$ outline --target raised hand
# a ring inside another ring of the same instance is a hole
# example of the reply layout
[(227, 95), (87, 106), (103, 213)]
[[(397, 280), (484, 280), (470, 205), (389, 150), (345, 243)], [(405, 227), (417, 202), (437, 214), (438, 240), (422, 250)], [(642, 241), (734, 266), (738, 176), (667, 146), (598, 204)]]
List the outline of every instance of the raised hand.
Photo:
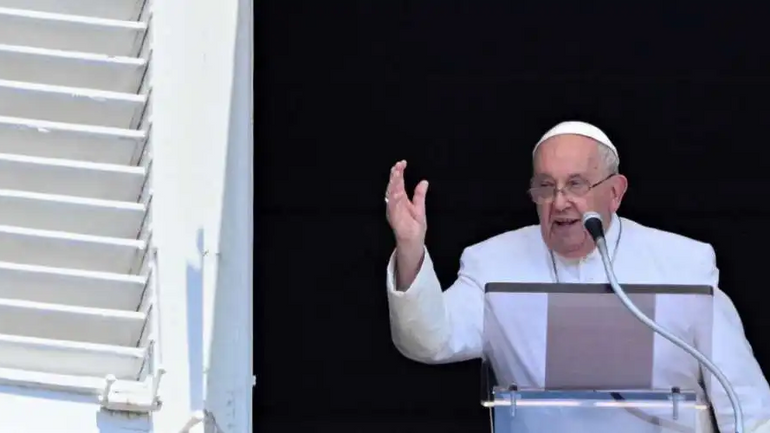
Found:
[(407, 245), (421, 248), (424, 243), (427, 226), (425, 202), (428, 187), (428, 183), (425, 179), (417, 185), (411, 201), (407, 195), (404, 184), (404, 172), (407, 165), (407, 161), (403, 160), (396, 163), (391, 169), (385, 198), (387, 211), (387, 219), (394, 233), (397, 244), (402, 246)]

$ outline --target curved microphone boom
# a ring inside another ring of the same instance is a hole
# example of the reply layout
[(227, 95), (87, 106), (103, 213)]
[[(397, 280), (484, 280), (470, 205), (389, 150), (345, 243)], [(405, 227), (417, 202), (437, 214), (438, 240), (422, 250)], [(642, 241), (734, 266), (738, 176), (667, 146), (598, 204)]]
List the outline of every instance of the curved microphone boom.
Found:
[(627, 296), (617, 281), (609, 256), (605, 241), (601, 216), (595, 212), (588, 212), (583, 215), (582, 220), (584, 226), (594, 240), (601, 256), (608, 279), (613, 290), (628, 310), (630, 310), (636, 318), (665, 338), (684, 350), (695, 358), (715, 376), (725, 390), (731, 402), (734, 414), (736, 427), (735, 433), (744, 433), (742, 409), (736, 393), (726, 377), (712, 362), (696, 349), (661, 327), (638, 309)]

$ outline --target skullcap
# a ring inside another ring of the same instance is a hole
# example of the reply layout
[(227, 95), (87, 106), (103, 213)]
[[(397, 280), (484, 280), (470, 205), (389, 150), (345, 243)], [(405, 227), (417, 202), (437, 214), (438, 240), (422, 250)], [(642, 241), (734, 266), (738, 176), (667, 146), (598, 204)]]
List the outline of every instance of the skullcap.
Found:
[(605, 133), (596, 126), (580, 121), (566, 121), (558, 124), (545, 133), (537, 143), (533, 150), (533, 155), (541, 144), (545, 141), (555, 136), (567, 134), (575, 134), (591, 138), (595, 140), (608, 148), (619, 158), (617, 150)]

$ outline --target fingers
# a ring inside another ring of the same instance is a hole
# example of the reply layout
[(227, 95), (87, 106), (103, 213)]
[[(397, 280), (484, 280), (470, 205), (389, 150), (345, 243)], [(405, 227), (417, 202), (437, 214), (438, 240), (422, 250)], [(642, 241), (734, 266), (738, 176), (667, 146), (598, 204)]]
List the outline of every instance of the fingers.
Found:
[[(395, 210), (397, 206), (403, 200), (409, 200), (405, 188), (404, 177), (404, 173), (407, 163), (404, 159), (394, 165), (391, 169), (390, 178), (386, 192), (386, 200), (389, 211)], [(417, 186), (414, 193), (413, 200), (408, 204), (409, 211), (416, 216), (425, 213), (425, 203), (429, 182), (423, 179)]]
[(395, 200), (405, 195), (404, 180), (404, 176), (403, 174), (406, 167), (406, 161), (403, 160), (398, 162), (391, 168), (389, 181), (386, 192), (386, 196), (390, 202), (391, 201)]
[(426, 196), (429, 184), (427, 180), (422, 180), (417, 186), (414, 193), (413, 202), (415, 206), (420, 212), (424, 212)]

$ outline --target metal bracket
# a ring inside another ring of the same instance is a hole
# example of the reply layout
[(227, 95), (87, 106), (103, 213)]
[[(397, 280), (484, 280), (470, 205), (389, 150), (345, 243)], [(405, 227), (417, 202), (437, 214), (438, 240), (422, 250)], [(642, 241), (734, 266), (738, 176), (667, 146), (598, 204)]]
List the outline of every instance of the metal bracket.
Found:
[(514, 418), (516, 414), (517, 401), (518, 393), (518, 385), (510, 385), (507, 391), (509, 392), (508, 397), (510, 401), (510, 412), (511, 418)]
[(671, 397), (672, 401), (673, 420), (678, 420), (679, 416), (679, 403), (682, 399), (681, 391), (679, 387), (672, 387), (671, 391), (672, 395)]
[(161, 403), (158, 395), (158, 391), (161, 378), (166, 372), (165, 368), (159, 367), (154, 375), (151, 376), (149, 383), (149, 390), (147, 385), (138, 387), (130, 390), (112, 390), (117, 378), (113, 375), (108, 375), (105, 379), (105, 385), (98, 399), (102, 408), (115, 411), (123, 411), (145, 413), (155, 411), (160, 408)]
[(109, 403), (109, 396), (111, 389), (113, 385), (117, 380), (114, 375), (110, 374), (105, 377), (105, 385), (99, 397), (99, 402), (101, 403), (102, 407), (106, 407)]

